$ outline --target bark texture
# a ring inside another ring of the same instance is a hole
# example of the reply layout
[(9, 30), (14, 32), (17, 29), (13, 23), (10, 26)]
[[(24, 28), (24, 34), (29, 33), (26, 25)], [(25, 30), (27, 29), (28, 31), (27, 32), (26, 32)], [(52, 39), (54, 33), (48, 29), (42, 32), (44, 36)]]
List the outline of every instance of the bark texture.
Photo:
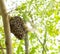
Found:
[(4, 29), (6, 41), (6, 54), (12, 54), (12, 47), (11, 42), (10, 29), (9, 21), (8, 17), (9, 19), (7, 12), (5, 5), (4, 0), (0, 0), (0, 4), (1, 12), (3, 20)]

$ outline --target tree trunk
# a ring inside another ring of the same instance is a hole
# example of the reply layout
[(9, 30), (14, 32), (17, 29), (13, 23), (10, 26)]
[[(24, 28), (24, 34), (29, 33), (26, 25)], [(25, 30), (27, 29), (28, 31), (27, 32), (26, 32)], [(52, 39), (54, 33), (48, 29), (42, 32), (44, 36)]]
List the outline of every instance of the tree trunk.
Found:
[(10, 30), (9, 21), (7, 12), (4, 2), (4, 0), (0, 0), (0, 5), (2, 17), (3, 19), (4, 29), (6, 41), (6, 54), (12, 54), (12, 48), (11, 41)]

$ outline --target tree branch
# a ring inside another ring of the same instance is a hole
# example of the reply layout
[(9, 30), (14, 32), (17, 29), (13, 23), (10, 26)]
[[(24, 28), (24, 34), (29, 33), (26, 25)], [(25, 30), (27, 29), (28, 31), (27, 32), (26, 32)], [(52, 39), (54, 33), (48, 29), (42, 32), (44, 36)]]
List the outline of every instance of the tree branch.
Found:
[(28, 35), (26, 35), (25, 38), (25, 54), (29, 54), (28, 47), (29, 43), (28, 45)]

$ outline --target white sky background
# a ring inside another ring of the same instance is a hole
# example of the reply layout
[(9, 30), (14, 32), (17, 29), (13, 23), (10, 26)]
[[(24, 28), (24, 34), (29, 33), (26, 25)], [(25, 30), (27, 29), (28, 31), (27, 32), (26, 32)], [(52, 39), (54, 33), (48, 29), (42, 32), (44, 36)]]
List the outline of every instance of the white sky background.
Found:
[(8, 12), (20, 5), (22, 3), (26, 2), (26, 0), (7, 0), (6, 2), (5, 0), (6, 9), (7, 7), (7, 12)]

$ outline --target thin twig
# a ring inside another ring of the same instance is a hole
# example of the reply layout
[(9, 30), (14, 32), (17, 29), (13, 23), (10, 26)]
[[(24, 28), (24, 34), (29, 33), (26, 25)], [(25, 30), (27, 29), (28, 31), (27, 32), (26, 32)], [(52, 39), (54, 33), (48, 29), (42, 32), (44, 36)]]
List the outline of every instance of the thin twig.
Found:
[[(31, 24), (35, 28), (35, 25), (33, 24), (34, 20), (31, 18), (32, 21), (30, 21)], [(38, 38), (37, 34), (36, 36), (39, 42), (41, 43), (41, 45), (43, 45), (43, 43), (41, 42), (41, 40)], [(35, 31), (33, 32), (36, 33)], [(35, 29), (34, 29), (35, 30)]]
[(25, 38), (25, 54), (29, 54), (28, 47), (29, 43), (28, 45), (28, 35), (26, 35)]
[(1, 48), (1, 47), (0, 45), (0, 49), (7, 49), (5, 48)]
[[(36, 36), (38, 40), (41, 44), (43, 47), (43, 44), (40, 39), (39, 39), (37, 35)], [(35, 34), (35, 31), (34, 32)]]
[(45, 24), (45, 31), (44, 38), (43, 49), (42, 54), (46, 53), (46, 48), (45, 50), (46, 46), (45, 48), (46, 43), (46, 39), (47, 29)]

